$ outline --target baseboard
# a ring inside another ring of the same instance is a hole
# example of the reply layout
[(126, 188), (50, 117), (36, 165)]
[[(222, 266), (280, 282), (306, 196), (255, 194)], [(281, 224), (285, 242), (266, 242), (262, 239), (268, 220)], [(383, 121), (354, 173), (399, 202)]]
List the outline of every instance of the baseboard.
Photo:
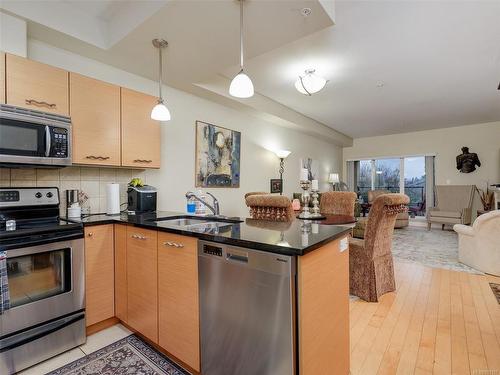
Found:
[(86, 328), (86, 335), (88, 336), (115, 325), (119, 323), (120, 321), (117, 317), (112, 317), (100, 322), (94, 324)]

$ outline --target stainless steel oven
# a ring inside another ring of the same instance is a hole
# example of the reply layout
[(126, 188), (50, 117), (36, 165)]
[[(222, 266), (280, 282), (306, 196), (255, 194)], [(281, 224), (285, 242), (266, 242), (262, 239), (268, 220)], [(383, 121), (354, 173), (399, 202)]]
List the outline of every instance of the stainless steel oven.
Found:
[(70, 118), (63, 116), (41, 112), (8, 105), (0, 104), (0, 164), (7, 165), (40, 165), (58, 167), (71, 165), (71, 145), (72, 135)]
[[(0, 310), (0, 374), (12, 374), (84, 343), (86, 338), (85, 331), (85, 297), (83, 228), (81, 224), (65, 222), (59, 219), (59, 196), (57, 188), (0, 188), (0, 251), (4, 258), (1, 266), (7, 277), (7, 282), (0, 285), (0, 289), (6, 285), (9, 304)], [(12, 230), (7, 226), (10, 221), (16, 221), (16, 228)]]

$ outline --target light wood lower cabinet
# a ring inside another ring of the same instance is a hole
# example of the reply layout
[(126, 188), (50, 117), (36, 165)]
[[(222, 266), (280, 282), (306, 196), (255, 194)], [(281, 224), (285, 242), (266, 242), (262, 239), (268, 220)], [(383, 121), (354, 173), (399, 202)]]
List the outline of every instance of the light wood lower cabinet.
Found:
[(114, 224), (114, 231), (115, 255), (114, 263), (115, 261), (115, 278), (114, 282), (115, 286), (115, 316), (122, 321), (126, 323), (128, 322), (127, 301), (127, 226), (119, 224)]
[(6, 89), (5, 84), (5, 53), (1, 52), (0, 53), (0, 102), (1, 104), (5, 104), (5, 93)]
[(159, 306), (159, 345), (167, 351), (197, 371), (200, 369), (199, 315), (197, 238), (195, 238), (160, 232), (158, 236), (158, 284)]
[(150, 168), (160, 168), (160, 145), (161, 139), (160, 122), (151, 119), (150, 115), (152, 109), (157, 102), (156, 98), (130, 89), (122, 88), (121, 93), (122, 106), (121, 104), (122, 124), (121, 128), (122, 152), (121, 165), (129, 167)]
[(120, 140), (120, 87), (70, 72), (70, 109), (73, 132), (73, 163), (114, 166), (120, 166), (121, 161)]
[(114, 255), (113, 224), (88, 227), (85, 228), (85, 282), (86, 286), (85, 290), (86, 300), (86, 325), (89, 326), (115, 316), (114, 303)]
[(68, 72), (64, 70), (28, 59), (10, 54), (6, 55), (6, 103), (12, 105), (23, 107), (30, 109), (69, 116), (69, 99)]
[(340, 239), (337, 239), (303, 256), (298, 257), (298, 272), (297, 276), (298, 294), (299, 359), (299, 373), (303, 375), (337, 374), (342, 375), (348, 375), (350, 367), (349, 318), (349, 250), (340, 251)]
[(158, 286), (157, 231), (128, 226), (127, 229), (127, 243), (126, 250), (127, 256), (126, 260), (127, 264), (127, 303), (128, 307), (127, 316), (127, 321), (130, 326), (154, 342), (158, 344)]

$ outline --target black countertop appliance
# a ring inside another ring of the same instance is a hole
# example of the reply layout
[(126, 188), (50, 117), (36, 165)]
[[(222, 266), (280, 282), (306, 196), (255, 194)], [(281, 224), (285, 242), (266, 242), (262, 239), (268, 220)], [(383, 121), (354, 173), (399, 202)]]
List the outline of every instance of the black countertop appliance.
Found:
[(147, 185), (141, 187), (137, 187), (129, 186), (127, 190), (128, 198), (128, 211), (132, 211), (137, 213), (148, 212), (152, 212), (156, 211), (157, 207), (157, 191), (155, 187)]

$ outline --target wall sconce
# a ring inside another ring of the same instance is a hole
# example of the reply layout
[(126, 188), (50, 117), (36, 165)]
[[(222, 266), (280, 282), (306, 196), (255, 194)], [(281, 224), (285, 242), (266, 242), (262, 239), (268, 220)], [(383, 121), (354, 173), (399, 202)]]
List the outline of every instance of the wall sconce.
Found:
[(338, 186), (340, 182), (339, 175), (338, 173), (330, 173), (329, 176), (328, 181), (331, 185), (332, 183), (332, 190), (335, 191), (336, 191)]
[(284, 159), (288, 157), (290, 155), (291, 151), (285, 150), (278, 150), (276, 151), (275, 152), (276, 156), (280, 159), (280, 166), (279, 170), (280, 178), (281, 182), (279, 192), (281, 196), (283, 192), (283, 183), (284, 163)]

